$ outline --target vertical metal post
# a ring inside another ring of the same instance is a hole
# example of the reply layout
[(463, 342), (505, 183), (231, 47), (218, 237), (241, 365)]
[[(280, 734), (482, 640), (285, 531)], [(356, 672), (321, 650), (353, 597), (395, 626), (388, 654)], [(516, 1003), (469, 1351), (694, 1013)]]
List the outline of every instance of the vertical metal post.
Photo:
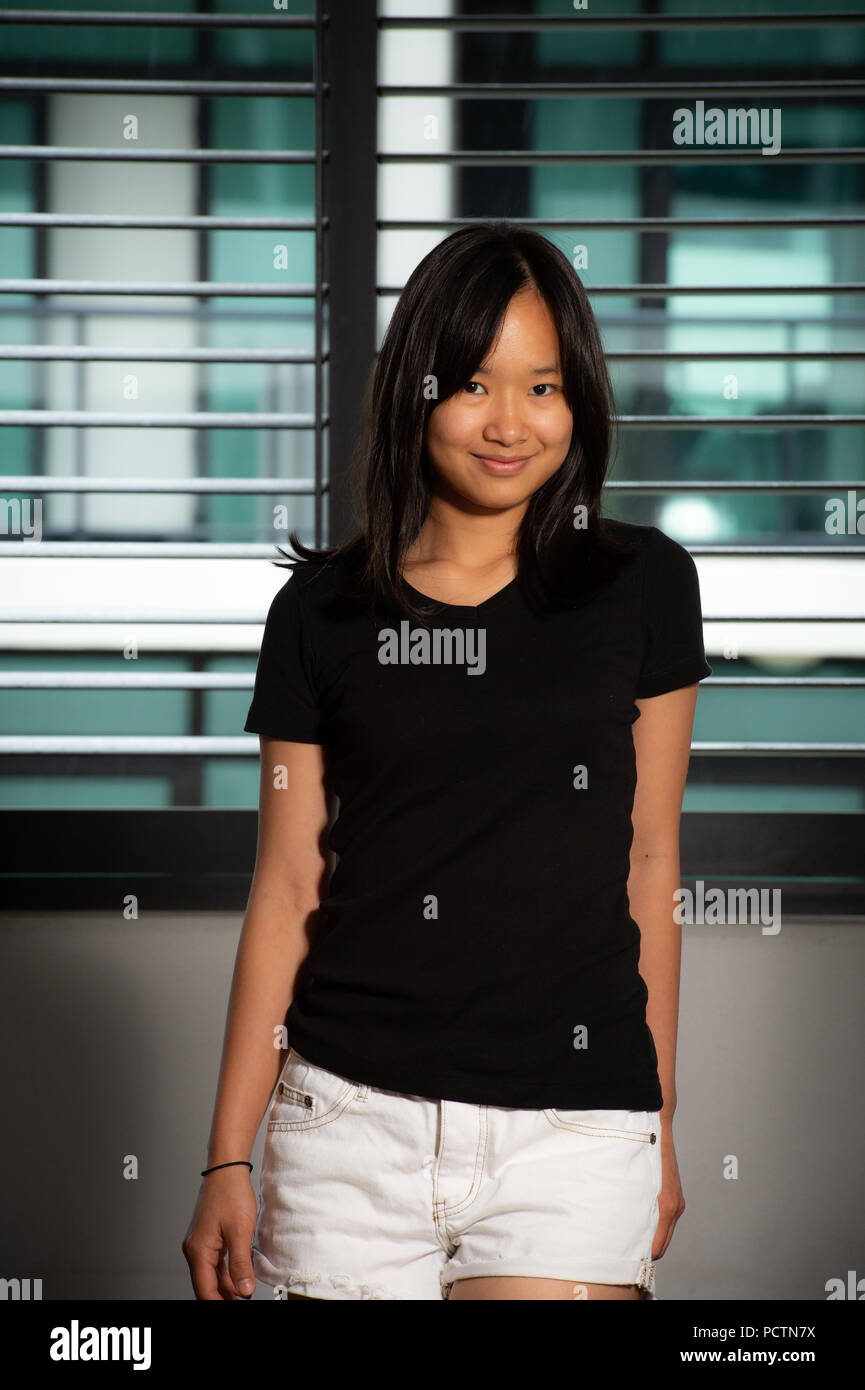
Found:
[[(194, 167), (196, 215), (205, 216), (212, 211), (213, 179), (211, 166), (204, 162)], [(203, 413), (213, 407), (213, 394), (210, 389), (212, 367), (197, 362), (193, 368), (195, 410)], [(213, 501), (201, 493), (192, 505), (194, 539), (209, 540), (211, 523), (216, 510)], [(211, 103), (208, 96), (194, 96), (196, 138), (199, 148), (208, 149), (211, 142)], [(197, 347), (211, 344), (210, 320), (212, 301), (209, 297), (199, 297), (194, 302), (194, 340)], [(213, 31), (199, 26), (195, 31), (196, 68), (199, 73), (213, 72)], [(196, 477), (207, 477), (210, 471), (211, 447), (209, 431), (200, 428), (194, 432), (193, 445)], [(210, 279), (211, 266), (210, 243), (212, 233), (200, 228), (196, 237), (197, 266), (195, 275), (202, 284)], [(210, 13), (210, 0), (196, 0), (196, 13)]]
[[(204, 758), (175, 760), (172, 782), (173, 805), (204, 808), (208, 800)], [(207, 708), (214, 702), (202, 689), (188, 690), (185, 714), (187, 732), (198, 737), (205, 733)], [(212, 537), (212, 518), (218, 514), (218, 500), (199, 493), (193, 504), (193, 538), (208, 542)], [(195, 172), (195, 214), (206, 217), (212, 210), (214, 181), (211, 165), (198, 163)], [(195, 410), (204, 412), (213, 407), (211, 366), (198, 362), (193, 367)], [(211, 326), (212, 299), (201, 297), (194, 300), (194, 340), (196, 347), (208, 346), (212, 343)], [(210, 148), (212, 138), (211, 101), (207, 96), (194, 96), (196, 140), (200, 149)], [(211, 470), (211, 440), (209, 430), (199, 429), (194, 432), (192, 443), (195, 477), (208, 477)], [(214, 31), (197, 25), (195, 32), (197, 72), (208, 73), (214, 70)], [(196, 235), (196, 276), (201, 283), (211, 280), (211, 233), (201, 228)], [(187, 657), (190, 670), (198, 672), (209, 669), (209, 663), (198, 653)], [(196, 13), (210, 13), (210, 0), (196, 0)]]
[[(639, 167), (637, 171), (639, 195), (638, 216), (668, 218), (671, 214), (675, 174), (669, 164)], [(638, 298), (634, 340), (639, 346), (666, 349), (670, 341), (669, 299)], [(639, 282), (667, 284), (669, 274), (669, 231), (637, 232), (639, 251)], [(637, 373), (632, 408), (635, 414), (662, 415), (669, 412), (670, 400), (665, 364), (661, 361), (657, 367), (647, 364), (643, 381)], [(662, 149), (668, 144), (672, 108), (668, 102), (644, 98), (641, 104), (639, 139), (641, 149)], [(640, 69), (651, 80), (661, 80), (663, 73), (663, 35), (648, 29), (639, 35)], [(636, 496), (610, 508), (611, 514), (626, 521), (649, 525), (657, 520), (660, 501)], [(647, 458), (648, 451), (639, 446), (640, 436), (630, 446), (627, 435), (623, 440), (622, 459), (628, 476), (640, 479), (651, 478), (656, 465)], [(645, 0), (645, 14), (657, 15), (663, 12), (660, 0)], [(676, 458), (681, 448), (678, 437), (674, 433), (667, 444), (671, 458)]]
[[(54, 313), (54, 297), (37, 295), (30, 302), (33, 312), (27, 328), (31, 341), (53, 342), (61, 339), (57, 329), (60, 319)], [(55, 196), (55, 185), (50, 181), (47, 161), (37, 160), (24, 166), (30, 171), (33, 206), (41, 213), (50, 211), (49, 196)], [(30, 366), (29, 391), (31, 408), (44, 409), (49, 407), (49, 384), (53, 379), (49, 363), (34, 361)], [(32, 96), (29, 105), (32, 138), (35, 144), (49, 144), (49, 94), (43, 93)], [(57, 273), (49, 258), (49, 230), (39, 225), (30, 236), (33, 250), (33, 275), (41, 279)], [(30, 452), (30, 471), (34, 476), (45, 474), (48, 455), (44, 428), (37, 427), (27, 430), (27, 447)], [(70, 499), (73, 518), (73, 535), (83, 534), (81, 498)], [(76, 440), (72, 447), (75, 472), (83, 472), (77, 450), (80, 446)], [(55, 516), (49, 524), (56, 534), (56, 512), (54, 508)], [(25, 457), (22, 453), (21, 464), (23, 469)], [(85, 433), (79, 430), (74, 435)]]
[(324, 6), (329, 0), (315, 0), (315, 14), (313, 76), (315, 90), (314, 105), (314, 148), (315, 152), (314, 175), (314, 310), (313, 314), (314, 350), (313, 384), (314, 526), (313, 544), (319, 549), (325, 541), (324, 528), (323, 409), (324, 298), (323, 285), (327, 275), (324, 233), (324, 153), (326, 145), (325, 94), (326, 43)]
[(360, 427), (363, 392), (376, 352), (377, 84), (377, 8), (375, 0), (354, 0), (353, 4), (330, 3), (327, 24), (326, 166), (324, 210), (328, 223), (325, 275), (329, 286), (328, 344), (329, 356), (329, 538), (332, 544), (346, 539), (358, 525), (347, 492), (348, 470)]

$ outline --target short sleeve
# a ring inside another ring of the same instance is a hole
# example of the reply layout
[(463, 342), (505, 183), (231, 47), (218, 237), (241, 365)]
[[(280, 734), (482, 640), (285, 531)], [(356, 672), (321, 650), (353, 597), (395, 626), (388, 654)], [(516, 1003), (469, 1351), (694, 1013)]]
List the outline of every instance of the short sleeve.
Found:
[(643, 655), (635, 690), (635, 698), (642, 699), (662, 694), (697, 682), (713, 673), (706, 658), (698, 573), (693, 559), (685, 548), (655, 527), (651, 527), (647, 542), (642, 599)]
[(320, 712), (317, 703), (304, 627), (301, 593), (296, 577), (292, 575), (273, 598), (266, 618), (255, 678), (253, 697), (244, 726), (244, 730), (287, 741), (315, 743), (322, 742)]

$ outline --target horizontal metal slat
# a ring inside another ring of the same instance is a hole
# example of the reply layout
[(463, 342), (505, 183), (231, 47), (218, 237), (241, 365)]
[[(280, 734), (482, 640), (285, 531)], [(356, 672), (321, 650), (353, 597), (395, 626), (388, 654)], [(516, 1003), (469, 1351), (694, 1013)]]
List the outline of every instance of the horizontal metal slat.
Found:
[[(635, 166), (717, 164), (728, 165), (764, 164), (767, 159), (773, 164), (862, 163), (865, 152), (862, 146), (781, 148), (766, 156), (764, 145), (711, 147), (695, 144), (685, 148), (644, 150), (538, 151), (497, 150), (436, 152), (425, 151), (377, 153), (376, 160), (381, 165), (433, 164), (454, 167), (536, 167), (611, 164), (623, 164)], [(299, 165), (328, 160), (328, 153), (261, 150), (184, 149), (125, 149), (114, 147), (75, 147), (39, 145), (0, 145), (0, 160), (106, 162), (154, 162), (165, 163), (266, 165), (270, 164)]]
[[(268, 559), (277, 560), (285, 558), (275, 551), (273, 542), (266, 543), (127, 541), (23, 541), (0, 544), (0, 559), (59, 559), (81, 558), (98, 559)], [(321, 493), (328, 492), (328, 483), (322, 482)]]
[[(585, 284), (584, 288), (589, 298), (599, 295), (610, 295), (640, 298), (672, 298), (690, 296), (769, 296), (820, 295), (827, 296), (847, 294), (857, 294), (865, 292), (865, 281), (818, 284), (780, 285), (755, 284), (751, 285), (726, 285), (720, 284), (690, 285), (651, 283)], [(377, 295), (398, 297), (405, 287), (377, 285)], [(4, 283), (13, 283), (0, 281), (0, 292)]]
[[(278, 303), (273, 297), (240, 305), (231, 302), (215, 305), (209, 302), (210, 296), (199, 296), (181, 304), (158, 302), (142, 303), (127, 295), (125, 303), (120, 295), (116, 303), (109, 297), (97, 296), (90, 302), (66, 302), (36, 295), (26, 305), (27, 319), (66, 320), (79, 327), (84, 320), (98, 321), (119, 318), (126, 322), (136, 319), (176, 320), (185, 325), (198, 323), (221, 326), (225, 324), (255, 322), (270, 325), (279, 332), (288, 320), (308, 328), (314, 322), (314, 309), (290, 298)], [(0, 295), (0, 317), (19, 319), (22, 314), (22, 305)], [(831, 327), (858, 325), (859, 315), (832, 315)], [(690, 321), (680, 313), (676, 318), (677, 325)], [(821, 321), (811, 319), (810, 323), (819, 327)], [(764, 328), (767, 320), (760, 318), (760, 326)], [(619, 322), (628, 321), (627, 314)], [(138, 298), (146, 300), (149, 296), (143, 295)]]
[[(131, 611), (90, 607), (82, 611), (40, 608), (19, 609), (0, 605), (0, 623), (17, 624), (74, 624), (89, 625), (106, 623), (192, 625), (258, 624), (263, 621), (261, 613), (253, 610), (218, 613), (137, 608)], [(796, 624), (821, 626), (827, 624), (864, 624), (863, 614), (777, 614), (767, 613), (727, 614), (703, 613), (704, 624)], [(2, 555), (9, 555), (13, 547), (2, 547)], [(865, 545), (859, 552), (865, 555)], [(273, 559), (285, 558), (274, 554)]]
[(822, 415), (763, 415), (710, 417), (706, 416), (618, 416), (619, 425), (627, 429), (642, 428), (654, 429), (677, 428), (681, 429), (702, 428), (823, 428), (855, 426), (865, 423), (865, 415), (826, 414)]
[[(692, 15), (537, 16), (533, 15), (379, 16), (377, 22), (380, 30), (497, 33), (506, 32), (573, 33), (577, 30), (633, 32), (652, 31), (712, 31), (721, 29), (847, 27), (865, 24), (865, 17), (854, 12), (833, 11), (815, 15), (793, 12)], [(136, 11), (113, 12), (83, 11), (60, 12), (64, 23), (90, 26), (313, 29), (317, 23), (315, 15), (256, 15), (252, 13), (199, 14), (183, 12)], [(0, 11), (0, 23), (25, 25), (57, 24), (57, 10), (13, 10)], [(321, 15), (322, 24), (327, 25), (328, 15)]]
[[(703, 618), (704, 624), (751, 624), (756, 623), (768, 625), (783, 624), (821, 625), (838, 623), (845, 624), (863, 624), (865, 620), (862, 614), (840, 614), (822, 613), (818, 615), (805, 613), (795, 614), (768, 614), (754, 613), (724, 614), (706, 613)], [(859, 553), (865, 555), (865, 547), (861, 547)], [(692, 548), (689, 548), (690, 553), (694, 553)], [(767, 553), (764, 549), (762, 555)]]
[(186, 149), (171, 147), (165, 149), (31, 145), (0, 145), (0, 159), (41, 161), (50, 160), (62, 161), (71, 160), (89, 162), (109, 161), (122, 163), (129, 162), (191, 163), (199, 164), (228, 163), (247, 165), (268, 164), (292, 165), (313, 164), (320, 158), (324, 160), (328, 158), (327, 152), (282, 150), (251, 149)]
[[(577, 218), (512, 216), (508, 220), (520, 226), (552, 228), (578, 232), (586, 228), (643, 231), (669, 231), (683, 229), (710, 230), (751, 229), (755, 228), (850, 227), (865, 225), (865, 216), (855, 214), (819, 215), (807, 211), (797, 218), (760, 215), (736, 217), (648, 217), (644, 216), (582, 217)], [(376, 222), (377, 230), (436, 230), (481, 225), (489, 218), (381, 218)]]
[(205, 756), (248, 756), (257, 754), (259, 746), (257, 736), (163, 735), (2, 735), (0, 739), (0, 755), (66, 755)]
[(82, 689), (197, 689), (212, 690), (253, 689), (255, 673), (209, 672), (90, 672), (0, 671), (0, 689), (46, 689), (53, 690)]
[[(258, 753), (257, 736), (163, 735), (35, 735), (0, 735), (0, 755), (72, 755), (247, 756)], [(691, 754), (699, 756), (703, 754), (737, 756), (752, 753), (775, 756), (785, 755), (838, 757), (865, 756), (865, 743), (843, 743), (715, 741), (691, 743)]]
[[(193, 348), (173, 349), (165, 347), (151, 348), (132, 345), (125, 347), (93, 347), (41, 345), (0, 345), (0, 360), (21, 360), (87, 362), (118, 361), (126, 363), (143, 362), (184, 362), (257, 364), (264, 363), (316, 364), (314, 352), (292, 349), (264, 348)], [(328, 355), (325, 351), (321, 360), (326, 363)]]
[[(179, 411), (173, 414), (125, 414), (120, 411), (74, 410), (0, 410), (0, 425), (61, 425), (72, 428), (128, 428), (149, 427), (155, 430), (181, 430), (187, 428), (198, 430), (313, 430), (315, 423), (313, 416), (292, 416), (288, 414), (248, 414), (212, 411)], [(823, 416), (618, 416), (619, 424), (625, 430), (704, 430), (709, 427), (721, 430), (779, 430), (786, 428), (810, 430), (865, 424), (865, 416), (835, 416)], [(331, 418), (324, 416), (321, 425), (326, 428)]]
[(838, 546), (828, 541), (820, 545), (794, 544), (774, 544), (768, 545), (691, 543), (687, 548), (692, 555), (784, 556), (811, 557), (860, 556), (864, 553), (862, 545)]
[(693, 33), (723, 29), (762, 28), (823, 28), (865, 25), (865, 15), (856, 12), (840, 11), (812, 14), (791, 11), (775, 13), (758, 12), (699, 14), (647, 14), (596, 16), (583, 13), (568, 16), (540, 15), (502, 15), (492, 16), (465, 14), (420, 17), (385, 14), (378, 17), (378, 28), (395, 32), (425, 30), (486, 33), (516, 32), (572, 34), (582, 31), (656, 32), (660, 31)]
[(18, 25), (37, 25), (44, 24), (68, 26), (129, 27), (218, 28), (314, 29), (317, 21), (313, 14), (296, 16), (291, 14), (265, 15), (254, 13), (224, 13), (218, 14), (187, 12), (70, 10), (62, 9), (26, 10), (12, 9), (0, 11), (0, 23)]
[[(40, 345), (0, 345), (0, 360), (93, 361), (214, 362), (315, 364), (314, 353), (295, 349), (165, 348), (145, 348), (132, 345), (120, 348)], [(865, 350), (843, 349), (745, 350), (712, 351), (656, 348), (652, 349), (612, 349), (604, 352), (608, 360), (659, 362), (739, 362), (762, 361), (770, 362), (851, 361), (865, 360)], [(326, 363), (329, 355), (325, 351), (321, 360)]]
[(330, 85), (324, 81), (318, 88), (314, 82), (302, 81), (259, 81), (176, 79), (159, 79), (142, 77), (112, 78), (81, 78), (59, 74), (51, 77), (22, 76), (0, 77), (0, 93), (38, 93), (115, 94), (196, 95), (226, 97), (240, 96), (302, 98), (315, 97), (318, 91), (328, 94)]
[(0, 279), (0, 294), (31, 294), (106, 295), (129, 296), (252, 297), (278, 298), (289, 297), (315, 298), (317, 292), (327, 295), (328, 285), (317, 287), (312, 284), (291, 284), (281, 285), (270, 282), (230, 282), (208, 281), (168, 282), (150, 281), (106, 281), (39, 279)]
[[(290, 494), (307, 495), (315, 492), (315, 479), (217, 477), (159, 478), (44, 475), (12, 475), (0, 476), (0, 487), (4, 492), (110, 494), (128, 493), (155, 494), (224, 494), (272, 495)], [(4, 498), (0, 498), (0, 515)]]
[(783, 756), (790, 754), (798, 756), (865, 756), (865, 743), (859, 742), (848, 743), (737, 741), (704, 741), (692, 743), (691, 750), (695, 755), (734, 756), (753, 753), (762, 755)]
[[(278, 559), (270, 543), (95, 541), (20, 541), (0, 543), (0, 558), (103, 558), (107, 559), (126, 558), (151, 559), (181, 558), (244, 559), (267, 557)], [(830, 558), (860, 556), (865, 552), (863, 545), (837, 545), (832, 538), (822, 545), (742, 544), (692, 543), (687, 548), (692, 555), (791, 556)], [(322, 493), (327, 493), (330, 487), (326, 481), (321, 486)], [(726, 621), (743, 621), (740, 616)]]
[[(253, 689), (255, 673), (142, 672), (0, 671), (0, 689), (204, 689), (208, 690)], [(791, 689), (810, 689), (865, 688), (865, 677), (766, 677), (748, 676), (726, 677), (711, 676), (701, 682), (701, 688), (714, 687)]]
[[(818, 14), (791, 12), (776, 13), (741, 13), (725, 14), (574, 16), (514, 15), (398, 16), (385, 14), (378, 17), (378, 27), (385, 31), (429, 31), (490, 33), (515, 32), (574, 34), (578, 30), (613, 32), (694, 32), (750, 28), (791, 29), (862, 26), (865, 17), (855, 12), (835, 11)], [(219, 14), (146, 11), (72, 11), (12, 9), (0, 11), (0, 23), (18, 25), (57, 24), (60, 17), (65, 25), (125, 27), (315, 29), (316, 15), (257, 15), (253, 12)], [(327, 14), (321, 16), (322, 25), (329, 23)]]
[(795, 689), (826, 688), (857, 688), (865, 686), (865, 677), (770, 677), (742, 676), (730, 677), (712, 676), (701, 682), (701, 686), (749, 688), (791, 688)]
[[(239, 610), (230, 612), (208, 612), (137, 608), (133, 610), (88, 608), (80, 611), (40, 608), (17, 609), (0, 606), (0, 624), (65, 624), (69, 625), (134, 624), (233, 626), (260, 625), (264, 620), (260, 609)], [(269, 554), (274, 560), (280, 558), (271, 548)]]
[(499, 150), (436, 152), (432, 151), (377, 153), (377, 163), (388, 166), (417, 165), (445, 165), (451, 167), (535, 167), (620, 164), (637, 166), (719, 164), (723, 165), (778, 164), (860, 164), (865, 156), (865, 147), (835, 147), (780, 148), (769, 156), (765, 154), (765, 146), (730, 146), (710, 148), (697, 144), (679, 149), (575, 151)]
[[(313, 429), (316, 425), (315, 417), (308, 415), (287, 413), (181, 412), (151, 413), (79, 411), (19, 411), (0, 411), (0, 426), (57, 426), (79, 428), (143, 428), (282, 429)], [(323, 427), (328, 425), (328, 416), (319, 421)]]
[[(696, 350), (656, 348), (636, 349), (613, 349), (605, 351), (605, 357), (612, 360), (645, 362), (685, 362), (708, 361), (728, 362), (767, 361), (796, 362), (815, 361), (852, 361), (865, 360), (865, 350), (843, 349), (812, 350), (806, 349), (784, 350), (743, 350), (735, 349), (724, 351)], [(0, 348), (0, 358), (4, 354)]]
[[(124, 302), (112, 302), (110, 297), (96, 296), (93, 301), (84, 303), (55, 301), (49, 297), (35, 296), (25, 305), (28, 319), (69, 320), (78, 325), (84, 319), (148, 319), (177, 320), (183, 323), (223, 324), (252, 321), (268, 324), (279, 330), (287, 317), (307, 327), (313, 320), (313, 310), (291, 298), (277, 304), (272, 297), (240, 306), (228, 301), (217, 306), (209, 303), (210, 296), (199, 296), (182, 305), (165, 302), (141, 303), (130, 297)], [(838, 309), (832, 305), (826, 315), (818, 310), (803, 323), (780, 308), (771, 314), (743, 308), (736, 315), (736, 324), (762, 332), (777, 328), (793, 334), (801, 327), (826, 333), (859, 330), (865, 325), (865, 313)], [(600, 304), (595, 311), (602, 326), (611, 331), (624, 328), (659, 329), (706, 328), (706, 316), (689, 307), (689, 312), (678, 311), (673, 317), (662, 302), (655, 308), (629, 309), (609, 316)], [(0, 318), (20, 318), (22, 311), (21, 304), (0, 296)], [(717, 330), (719, 320), (715, 317), (710, 320), (713, 332)], [(372, 348), (372, 358), (378, 357), (378, 348)], [(659, 298), (674, 297), (669, 293)], [(394, 288), (394, 296), (402, 292)]]
[[(27, 474), (23, 475), (0, 475), (0, 488), (5, 492), (86, 493), (229, 493), (252, 494), (308, 493), (315, 487), (312, 479), (211, 477), (163, 478)], [(804, 481), (786, 480), (743, 481), (711, 480), (608, 480), (604, 489), (624, 492), (667, 493), (786, 494), (790, 493), (817, 494), (865, 488), (865, 478), (847, 480), (829, 479)]]
[(253, 217), (206, 215), (173, 216), (169, 215), (151, 216), (128, 214), (82, 214), (47, 212), (0, 213), (0, 226), (66, 228), (142, 229), (243, 230), (315, 231), (318, 225), (329, 228), (329, 218), (324, 218), (317, 224), (315, 219), (281, 217)]
[[(628, 492), (691, 493), (715, 492), (727, 494), (746, 493), (818, 493), (842, 490), (850, 491), (865, 486), (865, 477), (857, 480), (842, 480), (828, 479), (811, 481), (774, 480), (752, 481), (694, 480), (663, 481), (659, 480), (609, 480), (604, 485), (605, 489)], [(0, 487), (4, 483), (0, 477)]]
[(494, 99), (595, 99), (628, 97), (660, 100), (679, 99), (690, 100), (725, 97), (729, 100), (750, 96), (761, 98), (764, 103), (780, 98), (841, 100), (860, 97), (865, 91), (863, 79), (814, 79), (808, 78), (777, 80), (743, 77), (730, 79), (708, 72), (686, 79), (650, 81), (562, 82), (462, 84), (387, 84), (377, 86), (378, 97), (435, 97), (453, 100)]

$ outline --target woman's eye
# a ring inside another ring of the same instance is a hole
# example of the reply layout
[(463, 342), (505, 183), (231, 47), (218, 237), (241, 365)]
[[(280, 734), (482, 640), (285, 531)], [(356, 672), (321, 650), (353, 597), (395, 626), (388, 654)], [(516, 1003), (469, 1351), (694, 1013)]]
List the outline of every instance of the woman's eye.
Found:
[[(547, 398), (547, 394), (551, 393), (559, 389), (551, 383), (538, 383), (530, 389), (533, 393), (543, 389), (545, 393), (544, 397), (536, 396), (536, 398), (543, 399)], [(467, 392), (473, 395), (479, 394), (479, 389), (484, 389), (481, 382), (471, 381), (462, 388)], [(473, 386), (479, 388), (477, 391), (473, 390)]]

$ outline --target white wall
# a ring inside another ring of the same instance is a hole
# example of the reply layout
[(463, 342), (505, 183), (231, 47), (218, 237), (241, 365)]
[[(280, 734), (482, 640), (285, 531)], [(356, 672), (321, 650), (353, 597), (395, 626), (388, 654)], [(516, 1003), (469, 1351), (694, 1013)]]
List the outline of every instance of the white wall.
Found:
[[(42, 1278), (44, 1298), (192, 1298), (180, 1245), (193, 1209), (206, 1153), (234, 955), (241, 923), (240, 914), (145, 914), (138, 923), (103, 913), (0, 915), (4, 972), (0, 996), (5, 1136), (0, 1159), (4, 1194), (3, 1274)], [(678, 1068), (677, 1151), (688, 1209), (656, 1274), (658, 1299), (823, 1300), (826, 1280), (865, 1268), (865, 1137), (859, 1041), (865, 1002), (865, 921), (790, 920), (772, 937), (753, 927), (685, 927)], [(128, 1153), (139, 1156), (140, 1178), (124, 1182), (121, 1163)], [(738, 1158), (738, 1179), (723, 1178), (725, 1159)], [(261, 1137), (252, 1156), (258, 1183)], [(255, 1297), (271, 1298), (270, 1288), (259, 1285)]]

